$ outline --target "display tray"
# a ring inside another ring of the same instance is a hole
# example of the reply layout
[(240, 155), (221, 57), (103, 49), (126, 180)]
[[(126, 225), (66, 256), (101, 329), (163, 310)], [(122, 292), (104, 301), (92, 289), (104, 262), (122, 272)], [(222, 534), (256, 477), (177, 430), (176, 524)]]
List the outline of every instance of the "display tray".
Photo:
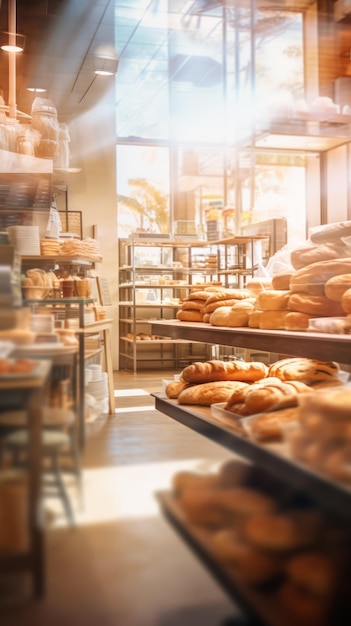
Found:
[[(210, 532), (202, 527), (189, 524), (182, 510), (173, 494), (169, 492), (157, 492), (156, 496), (164, 515), (202, 561), (225, 590), (244, 610), (251, 621), (246, 622), (258, 626), (297, 626), (300, 622), (287, 611), (279, 600), (277, 583), (259, 587), (246, 584), (240, 575), (240, 571), (232, 567), (227, 566), (219, 561), (215, 554), (212, 545)], [(314, 626), (312, 619), (308, 626)]]

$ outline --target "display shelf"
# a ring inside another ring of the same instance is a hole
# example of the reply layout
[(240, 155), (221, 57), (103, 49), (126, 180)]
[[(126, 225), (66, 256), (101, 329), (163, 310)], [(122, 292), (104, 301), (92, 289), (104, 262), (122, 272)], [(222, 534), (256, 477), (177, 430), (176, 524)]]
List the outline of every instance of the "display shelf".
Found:
[(151, 322), (153, 334), (163, 334), (175, 338), (192, 339), (200, 342), (266, 351), (291, 356), (305, 356), (311, 358), (326, 360), (334, 360), (344, 364), (350, 363), (351, 357), (351, 336), (347, 335), (290, 331), (260, 330), (251, 328), (233, 327), (215, 327), (205, 323), (191, 322), (182, 322), (175, 320), (160, 320)]
[(346, 144), (350, 142), (350, 116), (336, 115), (327, 119), (319, 120), (316, 115), (310, 114), (307, 119), (291, 118), (278, 119), (274, 120), (268, 125), (257, 133), (254, 139), (254, 145), (256, 149), (265, 149), (281, 151), (288, 151), (295, 150), (305, 152), (326, 152)]
[(46, 255), (36, 256), (30, 256), (24, 255), (21, 256), (22, 264), (27, 265), (39, 264), (45, 263), (60, 264), (64, 264), (85, 266), (89, 266), (97, 262), (102, 262), (102, 257), (87, 256), (79, 255), (70, 256), (64, 255), (56, 255), (52, 256)]
[(155, 405), (158, 410), (209, 439), (232, 451), (248, 459), (263, 469), (267, 469), (276, 476), (282, 476), (285, 482), (299, 490), (310, 494), (312, 498), (333, 512), (351, 521), (351, 489), (335, 482), (299, 463), (289, 457), (287, 447), (283, 444), (272, 444), (268, 445), (258, 444), (235, 433), (230, 427), (220, 424), (212, 416), (209, 408), (204, 407), (180, 405), (175, 401), (169, 399), (160, 394), (153, 394), (155, 398)]
[(200, 527), (189, 524), (175, 497), (170, 492), (157, 492), (156, 497), (165, 516), (171, 524), (206, 566), (219, 583), (230, 596), (234, 597), (236, 601), (244, 610), (247, 618), (244, 623), (250, 624), (250, 626), (283, 626), (296, 626), (296, 621), (279, 602), (275, 588), (260, 590), (245, 583), (240, 577), (240, 573), (233, 568), (227, 567), (219, 562), (211, 546), (210, 533)]

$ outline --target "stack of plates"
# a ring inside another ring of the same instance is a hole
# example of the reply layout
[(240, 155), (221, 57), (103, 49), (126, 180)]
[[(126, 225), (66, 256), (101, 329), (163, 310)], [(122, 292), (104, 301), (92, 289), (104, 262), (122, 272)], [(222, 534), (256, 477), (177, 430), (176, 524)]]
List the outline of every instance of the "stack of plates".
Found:
[(54, 333), (54, 324), (55, 322), (54, 315), (48, 314), (49, 315), (39, 314), (32, 314), (30, 318), (30, 328), (33, 332), (45, 334), (50, 334)]
[(91, 380), (87, 383), (86, 388), (86, 392), (90, 395), (94, 397), (96, 401), (99, 406), (100, 412), (108, 412), (108, 378), (106, 372), (101, 372), (101, 378), (96, 380)]
[(40, 256), (40, 245), (39, 226), (32, 226), (14, 225), (16, 226), (11, 226), (7, 229), (10, 241), (20, 255), (29, 256)]

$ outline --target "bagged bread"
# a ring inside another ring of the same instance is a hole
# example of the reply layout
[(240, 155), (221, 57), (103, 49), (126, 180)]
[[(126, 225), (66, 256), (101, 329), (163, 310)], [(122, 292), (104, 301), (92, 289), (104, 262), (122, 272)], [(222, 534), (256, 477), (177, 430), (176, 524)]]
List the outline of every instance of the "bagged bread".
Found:
[(275, 290), (289, 290), (290, 286), (290, 281), (292, 274), (290, 271), (289, 273), (287, 273), (277, 274), (272, 277), (272, 289)]
[(305, 293), (312, 295), (317, 295), (324, 296), (324, 286), (327, 281), (334, 276), (341, 274), (346, 274), (351, 273), (351, 258), (339, 258), (339, 259), (323, 261), (311, 264), (303, 268), (296, 271), (292, 276), (290, 282), (290, 289), (292, 292)]
[(331, 243), (342, 244), (341, 238), (345, 237), (349, 237), (351, 234), (351, 221), (344, 221), (342, 222), (336, 222), (331, 224), (323, 225), (314, 228), (310, 235), (311, 241), (315, 243)]
[(324, 244), (310, 243), (292, 250), (290, 255), (291, 263), (295, 269), (300, 269), (310, 264), (327, 260), (336, 259), (343, 255), (339, 247), (326, 243)]
[(228, 361), (213, 360), (203, 362), (195, 362), (183, 369), (181, 376), (184, 381), (195, 383), (201, 382), (224, 381), (235, 381), (252, 382), (264, 378), (267, 374), (268, 368), (264, 363), (260, 362)]

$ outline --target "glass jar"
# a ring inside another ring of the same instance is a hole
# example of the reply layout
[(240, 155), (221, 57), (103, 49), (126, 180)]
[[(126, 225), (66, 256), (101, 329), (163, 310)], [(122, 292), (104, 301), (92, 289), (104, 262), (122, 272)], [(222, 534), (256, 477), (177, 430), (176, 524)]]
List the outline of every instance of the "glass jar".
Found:
[(31, 126), (33, 130), (39, 133), (40, 139), (35, 146), (35, 155), (42, 158), (55, 158), (57, 151), (59, 136), (59, 132), (60, 132), (56, 109), (50, 100), (39, 98), (35, 98), (32, 108), (32, 117)]

